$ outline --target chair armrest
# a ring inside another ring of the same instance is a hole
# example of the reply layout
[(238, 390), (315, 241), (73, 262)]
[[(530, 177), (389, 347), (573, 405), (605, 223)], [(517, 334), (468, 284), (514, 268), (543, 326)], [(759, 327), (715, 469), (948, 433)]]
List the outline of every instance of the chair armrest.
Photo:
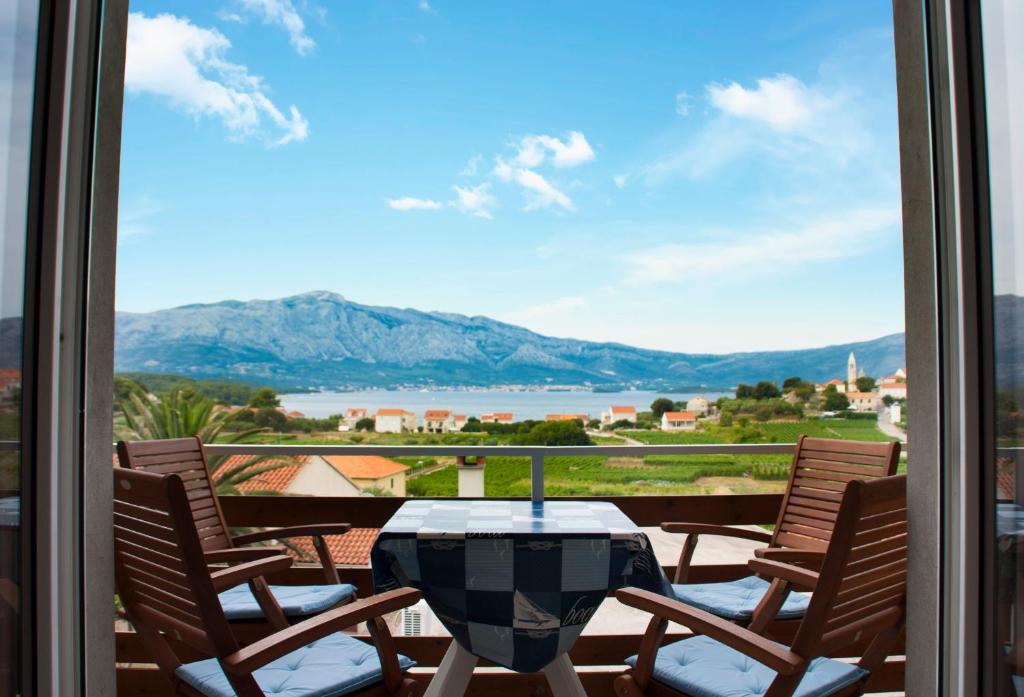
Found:
[(755, 573), (781, 579), (786, 581), (801, 590), (814, 590), (818, 582), (819, 574), (805, 568), (779, 562), (762, 559), (750, 559), (747, 566)]
[(666, 522), (661, 524), (661, 529), (666, 532), (699, 535), (710, 535), (731, 537), (751, 540), (770, 544), (772, 540), (771, 534), (764, 532), (720, 525), (679, 522)]
[(259, 640), (223, 659), (221, 663), (231, 673), (244, 675), (313, 641), (338, 631), (415, 604), (422, 597), (420, 592), (411, 588), (400, 588), (328, 611)]
[(648, 591), (636, 588), (626, 588), (616, 591), (616, 598), (622, 603), (653, 614), (659, 617), (684, 625), (696, 633), (703, 634), (745, 654), (784, 675), (792, 674), (804, 661), (802, 657), (777, 643), (721, 618), (685, 604)]
[(813, 564), (820, 566), (824, 559), (825, 551), (808, 550), (785, 548), (776, 548), (768, 547), (754, 550), (755, 556), (762, 559), (792, 564)]
[(288, 569), (292, 564), (292, 558), (284, 555), (273, 556), (244, 563), (213, 572), (211, 578), (215, 588), (218, 592), (254, 578)]
[(275, 556), (286, 555), (288, 550), (283, 546), (278, 545), (252, 548), (234, 548), (210, 551), (203, 553), (208, 564), (244, 562)]
[(314, 537), (328, 535), (341, 535), (346, 533), (351, 529), (351, 525), (347, 523), (339, 523), (335, 524), (318, 524), (295, 526), (271, 529), (238, 535), (232, 538), (232, 542), (237, 545), (243, 545), (270, 540), (309, 536)]

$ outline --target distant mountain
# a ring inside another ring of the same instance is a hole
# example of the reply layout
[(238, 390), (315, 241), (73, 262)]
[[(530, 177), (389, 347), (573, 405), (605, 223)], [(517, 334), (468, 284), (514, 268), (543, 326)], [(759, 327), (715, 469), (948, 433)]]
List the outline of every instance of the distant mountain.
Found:
[(143, 371), (262, 382), (274, 385), (338, 387), (387, 387), (401, 385), (471, 385), (538, 384), (643, 386), (658, 389), (680, 386), (727, 386), (764, 379), (780, 380), (795, 374), (818, 382), (843, 375), (849, 351), (855, 351), (859, 365), (870, 375), (890, 374), (904, 364), (904, 337), (900, 333), (870, 341), (803, 350), (724, 354), (689, 354), (641, 349), (614, 343), (600, 343), (549, 337), (484, 317), (361, 305), (329, 292), (312, 292), (277, 300), (191, 305), (147, 313), (118, 313), (115, 362), (117, 371)]

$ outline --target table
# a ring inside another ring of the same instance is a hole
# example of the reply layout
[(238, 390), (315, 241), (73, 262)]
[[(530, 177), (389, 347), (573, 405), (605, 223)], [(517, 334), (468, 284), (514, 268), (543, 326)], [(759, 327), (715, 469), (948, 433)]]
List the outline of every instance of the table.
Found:
[(370, 556), (377, 593), (408, 585), (417, 588), (454, 640), (425, 696), (463, 694), (478, 656), (519, 672), (545, 671), (555, 695), (585, 695), (567, 653), (608, 593), (624, 586), (637, 586), (671, 597), (671, 587), (653, 553), (652, 545), (645, 534), (611, 502), (477, 500), (473, 501), (410, 500), (402, 506), (381, 530)]

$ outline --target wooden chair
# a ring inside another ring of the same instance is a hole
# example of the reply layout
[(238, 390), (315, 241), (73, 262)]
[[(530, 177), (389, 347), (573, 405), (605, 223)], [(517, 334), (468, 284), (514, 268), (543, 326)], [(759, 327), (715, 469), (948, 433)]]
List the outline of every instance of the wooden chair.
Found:
[[(126, 615), (177, 694), (195, 697), (254, 697), (286, 693), (290, 696), (352, 694), (364, 697), (409, 697), (419, 693), (417, 684), (404, 673), (414, 662), (396, 653), (392, 639), (382, 616), (413, 604), (422, 596), (412, 588), (400, 589), (339, 607), (278, 631), (243, 648), (235, 638), (217, 593), (246, 581), (261, 603), (270, 607), (276, 603), (262, 576), (289, 568), (293, 559), (285, 555), (268, 556), (216, 571), (210, 570), (190, 503), (190, 491), (179, 474), (164, 475), (120, 469), (115, 471), (114, 521), (115, 581)], [(176, 653), (170, 638), (211, 657), (183, 664)], [(374, 646), (338, 631), (366, 621)]]
[[(688, 534), (680, 555), (672, 588), (678, 600), (729, 620), (743, 624), (750, 622), (758, 603), (768, 589), (769, 583), (755, 575), (718, 583), (687, 584), (693, 555), (701, 535), (715, 535), (763, 542), (768, 547), (754, 551), (757, 557), (817, 568), (831, 536), (843, 490), (848, 481), (893, 476), (899, 463), (900, 444), (896, 442), (876, 443), (800, 437), (795, 450), (787, 488), (773, 532), (769, 533), (718, 525), (671, 522), (660, 525), (667, 532)], [(782, 605), (776, 619), (791, 620), (802, 618), (810, 599), (809, 594), (793, 592)]]
[[(786, 697), (794, 694), (821, 697), (860, 695), (872, 674), (878, 670), (895, 645), (904, 626), (907, 577), (906, 476), (899, 476), (867, 481), (851, 481), (843, 495), (820, 571), (764, 559), (750, 559), (750, 571), (773, 579), (770, 590), (756, 609), (753, 624), (774, 616), (792, 586), (811, 591), (811, 601), (789, 648), (713, 614), (644, 590), (628, 588), (615, 593), (621, 602), (656, 615), (642, 641), (639, 654), (625, 661), (632, 668), (613, 683), (617, 697), (676, 697), (680, 695)], [(857, 665), (823, 657), (862, 641), (871, 641)], [(689, 627), (698, 635), (660, 648), (669, 620)]]
[(307, 536), (311, 537), (323, 570), (324, 584), (308, 586), (270, 586), (271, 590), (281, 609), (269, 616), (245, 583), (224, 590), (220, 595), (225, 614), (232, 621), (264, 618), (276, 629), (284, 628), (291, 619), (307, 617), (335, 606), (355, 600), (356, 590), (354, 585), (342, 584), (323, 536), (344, 534), (352, 527), (346, 523), (294, 526), (232, 536), (225, 520), (211, 475), (204, 447), (199, 437), (151, 441), (118, 442), (117, 451), (121, 467), (161, 474), (176, 474), (182, 479), (188, 492), (190, 510), (199, 532), (202, 548), (209, 563), (239, 563), (282, 554), (286, 550), (280, 546), (243, 547), (253, 543)]

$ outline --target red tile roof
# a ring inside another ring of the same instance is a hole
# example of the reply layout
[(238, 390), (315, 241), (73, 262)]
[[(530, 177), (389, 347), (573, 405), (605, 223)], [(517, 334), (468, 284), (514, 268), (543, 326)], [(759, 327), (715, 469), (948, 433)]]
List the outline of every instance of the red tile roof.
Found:
[[(293, 460), (273, 458), (253, 464), (254, 470), (273, 465), (284, 463), (281, 467), (264, 472), (237, 485), (237, 489), (243, 493), (265, 492), (286, 493), (288, 487), (308, 461), (309, 456), (298, 456)], [(230, 470), (256, 458), (250, 455), (233, 455), (227, 457), (225, 461), (220, 464), (213, 476), (214, 480), (218, 481)]]
[(611, 413), (625, 413), (636, 414), (636, 408), (632, 406), (625, 406), (611, 405)]
[(589, 415), (585, 414), (549, 414), (545, 416), (545, 421), (565, 421), (580, 420), (585, 422), (589, 420)]
[[(335, 564), (369, 566), (370, 552), (379, 532), (379, 528), (353, 528), (347, 533), (340, 536), (334, 535), (324, 537)], [(317, 561), (318, 557), (313, 547), (311, 538), (294, 538), (289, 541), (299, 550), (300, 555), (291, 550), (288, 552), (301, 561)]]
[(379, 456), (325, 456), (324, 459), (344, 475), (351, 479), (378, 479), (406, 471), (409, 467), (390, 459)]
[(679, 411), (677, 412), (665, 412), (664, 417), (670, 421), (692, 421), (696, 420), (697, 416), (696, 412), (684, 411)]
[(389, 408), (382, 408), (377, 411), (376, 416), (403, 416), (409, 413), (403, 409)]
[(451, 416), (452, 412), (449, 410), (426, 410), (424, 413), (424, 420), (446, 420)]

